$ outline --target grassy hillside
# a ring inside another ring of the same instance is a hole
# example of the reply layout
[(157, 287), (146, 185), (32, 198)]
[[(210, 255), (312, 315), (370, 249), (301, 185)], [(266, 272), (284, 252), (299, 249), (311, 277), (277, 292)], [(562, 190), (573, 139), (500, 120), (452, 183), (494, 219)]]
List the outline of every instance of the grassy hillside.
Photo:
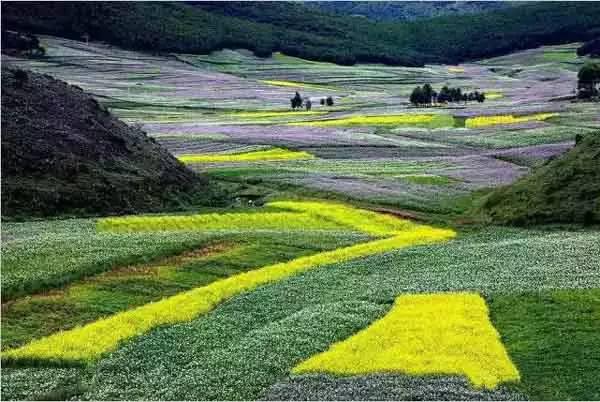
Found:
[(600, 28), (600, 3), (536, 3), (480, 14), (442, 17), (408, 23), (376, 23), (367, 19), (330, 14), (296, 3), (279, 3), (241, 2), (184, 4), (178, 3), (100, 2), (30, 3), (2, 2), (2, 27), (77, 38), (86, 33), (94, 40), (101, 40), (132, 49), (190, 53), (204, 53), (223, 48), (246, 48), (263, 57), (275, 51), (312, 60), (331, 61), (340, 64), (353, 64), (357, 62), (376, 62), (412, 66), (435, 62), (450, 63), (504, 54), (519, 49), (591, 39), (594, 29)]
[(559, 158), (548, 163), (530, 175), (507, 187), (497, 190), (489, 196), (483, 205), (482, 209), (492, 220), (502, 223), (518, 224), (522, 225), (540, 223), (561, 222), (600, 223), (600, 133), (588, 134), (571, 150)]
[(45, 75), (2, 68), (2, 216), (43, 216), (69, 213), (104, 214), (159, 210), (166, 207), (174, 207), (194, 201), (206, 203), (215, 202), (211, 197), (207, 180), (189, 170), (139, 129), (128, 126), (113, 116), (82, 90)]

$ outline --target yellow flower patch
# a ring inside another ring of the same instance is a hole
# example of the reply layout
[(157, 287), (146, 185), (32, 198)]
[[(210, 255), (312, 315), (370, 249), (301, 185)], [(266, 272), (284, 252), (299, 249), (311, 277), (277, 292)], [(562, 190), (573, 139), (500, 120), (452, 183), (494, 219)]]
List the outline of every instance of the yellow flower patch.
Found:
[(277, 80), (261, 80), (262, 83), (269, 85), (285, 87), (307, 88), (322, 89), (330, 90), (334, 88), (325, 85), (314, 84), (308, 83), (291, 81)]
[(504, 97), (504, 95), (502, 92), (496, 91), (489, 91), (485, 92), (485, 98), (488, 100), (492, 100), (499, 99)]
[(386, 316), (346, 340), (331, 346), (329, 350), (304, 361), (293, 369), (293, 373), (298, 374), (323, 372), (344, 375), (357, 375), (370, 373), (395, 372), (413, 375), (465, 375), (476, 388), (495, 388), (499, 383), (520, 380), (519, 373), (511, 361), (499, 337), (488, 316), (488, 309), (482, 297), (474, 293), (442, 293), (436, 294), (401, 295), (397, 298), (393, 307)]
[(556, 113), (539, 113), (535, 114), (520, 116), (507, 115), (487, 116), (482, 116), (471, 118), (466, 119), (466, 127), (471, 128), (483, 127), (487, 126), (503, 124), (512, 124), (530, 121), (542, 121), (547, 119), (559, 115)]
[(271, 149), (247, 152), (243, 153), (225, 153), (195, 154), (185, 154), (178, 157), (180, 161), (187, 164), (200, 163), (238, 162), (272, 161), (281, 160), (315, 159), (313, 155), (307, 152), (299, 151), (293, 151), (280, 148), (273, 148)]
[(252, 290), (262, 285), (280, 280), (318, 267), (376, 254), (400, 248), (446, 240), (455, 236), (455, 232), (451, 230), (437, 229), (426, 226), (416, 226), (412, 229), (402, 232), (393, 237), (359, 244), (295, 259), (288, 262), (275, 264), (235, 275), (177, 295), (105, 318), (78, 328), (54, 334), (34, 341), (22, 347), (6, 351), (1, 356), (6, 360), (47, 360), (59, 362), (83, 363), (92, 361), (117, 348), (119, 344), (159, 326), (185, 322), (207, 313), (223, 302), (238, 294)]
[(305, 202), (291, 201), (268, 202), (267, 206), (306, 213), (319, 217), (324, 221), (332, 221), (343, 226), (355, 229), (362, 232), (376, 236), (389, 236), (401, 231), (409, 230), (418, 226), (409, 220), (397, 218), (393, 216), (355, 208), (336, 203), (315, 202), (303, 201)]
[(379, 237), (388, 237), (398, 232), (412, 229), (418, 226), (408, 220), (396, 218), (392, 216), (355, 208), (338, 203), (326, 202), (296, 201), (278, 201), (267, 203), (266, 207), (278, 210), (266, 212), (259, 211), (252, 213), (217, 213), (186, 215), (133, 216), (102, 218), (97, 221), (97, 229), (101, 231), (124, 232), (148, 231), (197, 230), (240, 230), (244, 231), (265, 230), (353, 230)]
[(97, 220), (97, 229), (101, 231), (122, 232), (161, 231), (182, 231), (203, 230), (207, 231), (220, 230), (250, 231), (263, 230), (283, 230), (287, 231), (298, 230), (341, 230), (347, 228), (333, 221), (324, 220), (313, 214), (281, 211), (283, 212), (230, 213), (218, 213), (187, 215), (132, 216), (104, 218)]
[(363, 116), (352, 116), (334, 119), (287, 123), (290, 125), (313, 126), (321, 127), (336, 126), (369, 125), (385, 125), (408, 124), (416, 124), (431, 123), (434, 119), (435, 115), (407, 114), (403, 114), (399, 115), (385, 115)]
[(229, 113), (228, 116), (239, 118), (262, 118), (285, 117), (294, 116), (315, 115), (319, 115), (326, 114), (329, 112), (323, 111), (313, 111), (315, 110), (307, 111), (306, 110), (296, 111), (283, 110), (279, 111), (275, 110), (273, 111), (255, 111), (241, 112)]

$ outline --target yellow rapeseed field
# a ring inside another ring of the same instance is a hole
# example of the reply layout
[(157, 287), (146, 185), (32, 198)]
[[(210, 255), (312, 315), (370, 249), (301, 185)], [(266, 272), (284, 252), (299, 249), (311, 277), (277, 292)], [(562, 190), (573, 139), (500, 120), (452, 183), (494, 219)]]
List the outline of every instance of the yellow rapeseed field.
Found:
[(362, 232), (376, 236), (389, 236), (398, 232), (415, 228), (417, 225), (408, 220), (398, 218), (388, 215), (346, 206), (338, 203), (285, 201), (269, 202), (266, 206), (307, 213), (316, 216), (325, 221), (332, 221), (343, 226), (355, 229)]
[(486, 116), (482, 116), (471, 118), (466, 119), (466, 127), (471, 128), (483, 127), (492, 125), (507, 124), (512, 124), (530, 121), (542, 121), (547, 119), (559, 115), (556, 113), (540, 113), (536, 114), (526, 115), (520, 116), (506, 115)]
[(489, 318), (486, 304), (482, 297), (475, 293), (440, 293), (434, 294), (402, 295), (397, 298), (391, 311), (384, 317), (346, 340), (331, 346), (329, 350), (315, 356), (301, 363), (292, 370), (294, 374), (317, 373), (329, 373), (341, 375), (357, 375), (371, 373), (394, 372), (412, 375), (465, 375), (476, 388), (494, 388), (502, 382), (518, 381), (520, 377)]
[(296, 122), (288, 123), (288, 125), (311, 126), (321, 127), (336, 126), (369, 125), (386, 125), (409, 124), (416, 124), (431, 123), (437, 115), (426, 114), (401, 114), (399, 115), (385, 115), (363, 116), (351, 116), (334, 119), (311, 121)]
[(496, 91), (486, 91), (485, 94), (485, 98), (488, 100), (492, 100), (499, 99), (504, 97), (504, 95), (502, 92)]
[(124, 232), (149, 231), (194, 230), (245, 230), (249, 231), (260, 230), (332, 230), (349, 229), (381, 237), (388, 237), (398, 232), (415, 228), (417, 225), (408, 220), (400, 219), (392, 216), (355, 208), (338, 203), (328, 202), (294, 201), (276, 201), (265, 204), (270, 209), (266, 212), (211, 213), (207, 214), (178, 215), (133, 216), (101, 218), (97, 222), (97, 229), (101, 231)]
[(324, 220), (313, 214), (308, 213), (290, 212), (281, 211), (281, 212), (231, 213), (218, 213), (186, 215), (133, 216), (102, 218), (97, 221), (97, 229), (101, 231), (124, 232), (159, 231), (224, 230), (246, 231), (265, 230), (336, 230), (345, 229), (344, 225), (331, 221)]
[(271, 161), (282, 160), (315, 159), (313, 155), (307, 152), (301, 151), (293, 151), (280, 148), (271, 148), (273, 149), (255, 151), (240, 153), (220, 153), (198, 154), (186, 154), (178, 156), (179, 160), (186, 164), (201, 163), (237, 162)]
[(22, 347), (4, 352), (1, 357), (6, 360), (42, 360), (60, 362), (81, 363), (90, 362), (115, 349), (122, 342), (159, 326), (173, 324), (188, 321), (208, 312), (224, 301), (238, 294), (252, 290), (264, 284), (281, 280), (288, 277), (317, 267), (346, 261), (409, 246), (431, 243), (446, 240), (455, 236), (455, 232), (451, 230), (438, 229), (426, 226), (416, 226), (411, 229), (397, 234), (393, 237), (368, 242), (299, 258), (283, 263), (279, 263), (236, 275), (174, 296), (108, 317), (75, 329), (57, 333), (34, 341)]
[(262, 83), (269, 85), (285, 87), (307, 88), (322, 89), (330, 90), (333, 89), (332, 87), (325, 85), (316, 84), (300, 82), (280, 80), (261, 80)]
[(313, 111), (315, 110), (308, 111), (304, 110), (296, 111), (283, 110), (279, 111), (273, 110), (275, 111), (252, 111), (229, 113), (228, 116), (239, 118), (262, 118), (285, 117), (294, 116), (315, 115), (319, 115), (326, 114), (329, 112), (323, 111)]

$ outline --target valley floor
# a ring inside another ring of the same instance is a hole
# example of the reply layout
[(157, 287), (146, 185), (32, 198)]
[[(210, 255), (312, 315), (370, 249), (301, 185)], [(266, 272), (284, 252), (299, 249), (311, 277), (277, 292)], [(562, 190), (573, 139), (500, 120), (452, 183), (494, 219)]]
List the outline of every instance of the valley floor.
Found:
[[(562, 226), (523, 229), (466, 224), (474, 198), (492, 188), (511, 182), (573, 145), (575, 136), (600, 130), (600, 116), (592, 104), (569, 102), (576, 85), (576, 71), (585, 59), (576, 57), (574, 45), (547, 47), (465, 65), (410, 68), (364, 65), (345, 67), (277, 55), (261, 60), (244, 51), (226, 50), (203, 56), (181, 55), (156, 56), (44, 36), (48, 57), (35, 60), (6, 57), (6, 63), (53, 75), (92, 93), (116, 115), (145, 131), (191, 167), (221, 181), (237, 198), (237, 205), (227, 209), (194, 211), (184, 214), (14, 222), (2, 224), (2, 399), (269, 399), (450, 399), (503, 400), (526, 399), (600, 399), (600, 342), (596, 334), (600, 321), (600, 236), (597, 228)], [(487, 102), (414, 109), (406, 100), (413, 88), (425, 82), (487, 92)], [(312, 111), (289, 111), (289, 100), (297, 90), (314, 101)], [(319, 105), (326, 96), (333, 96), (334, 106)], [(446, 327), (435, 317), (447, 317)]]

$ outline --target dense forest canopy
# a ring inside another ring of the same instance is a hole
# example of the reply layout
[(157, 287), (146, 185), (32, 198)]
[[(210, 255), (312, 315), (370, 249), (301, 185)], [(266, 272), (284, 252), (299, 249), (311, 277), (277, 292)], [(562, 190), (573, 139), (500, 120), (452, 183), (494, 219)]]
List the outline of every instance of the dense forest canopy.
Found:
[(267, 56), (275, 51), (312, 60), (329, 61), (346, 65), (358, 62), (377, 62), (397, 65), (418, 66), (427, 63), (452, 63), (504, 54), (512, 51), (544, 45), (592, 39), (600, 26), (600, 3), (590, 2), (546, 3), (530, 3), (486, 13), (441, 17), (410, 22), (374, 22), (370, 20), (327, 13), (299, 3), (226, 2), (178, 3), (162, 2), (65, 2), (33, 3), (2, 2), (2, 24), (4, 28), (69, 37), (80, 39), (85, 33), (93, 40), (100, 40), (131, 49), (170, 52), (205, 53), (224, 48), (246, 48), (261, 56)]
[(339, 14), (366, 17), (373, 20), (382, 21), (412, 21), (420, 19), (450, 15), (457, 15), (478, 13), (497, 10), (520, 4), (518, 3), (503, 1), (317, 1), (315, 2), (307, 2), (306, 5), (325, 11)]

